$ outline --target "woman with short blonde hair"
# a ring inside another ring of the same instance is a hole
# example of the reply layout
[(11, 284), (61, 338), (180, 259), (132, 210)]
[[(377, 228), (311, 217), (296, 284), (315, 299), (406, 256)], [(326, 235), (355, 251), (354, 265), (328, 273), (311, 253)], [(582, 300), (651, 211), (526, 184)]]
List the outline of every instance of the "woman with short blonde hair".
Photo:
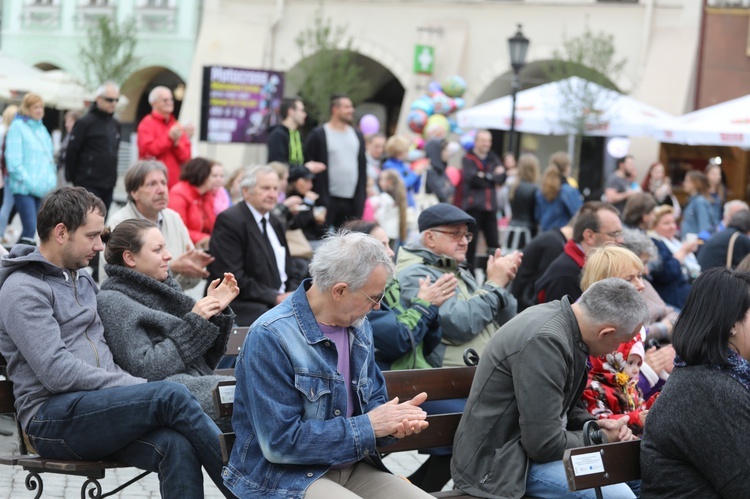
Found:
[(642, 277), (645, 267), (641, 259), (630, 250), (619, 246), (609, 245), (592, 249), (588, 254), (582, 271), (580, 287), (584, 292), (594, 283), (610, 277), (621, 277), (635, 286), (640, 292), (643, 288)]

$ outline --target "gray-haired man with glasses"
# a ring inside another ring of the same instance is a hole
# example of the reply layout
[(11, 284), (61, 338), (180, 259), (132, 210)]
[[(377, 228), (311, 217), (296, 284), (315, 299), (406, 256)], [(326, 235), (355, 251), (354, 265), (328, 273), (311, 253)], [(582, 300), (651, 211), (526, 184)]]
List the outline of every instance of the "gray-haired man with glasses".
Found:
[(403, 298), (408, 299), (415, 297), (419, 290), (420, 279), (429, 276), (433, 282), (446, 273), (453, 273), (458, 281), (456, 295), (442, 304), (439, 311), (443, 335), (442, 343), (431, 355), (432, 365), (455, 366), (464, 365), (463, 353), (466, 348), (472, 348), (480, 354), (491, 337), (501, 326), (516, 314), (516, 300), (505, 287), (513, 280), (523, 255), (517, 252), (502, 257), (499, 251), (489, 257), (486, 269), (487, 280), (481, 287), (465, 266), (468, 244), (473, 238), (468, 226), (475, 223), (475, 219), (462, 210), (450, 204), (440, 203), (425, 210), (419, 215), (418, 224), (421, 235), (419, 243), (402, 247), (399, 251), (397, 259), (397, 270)]

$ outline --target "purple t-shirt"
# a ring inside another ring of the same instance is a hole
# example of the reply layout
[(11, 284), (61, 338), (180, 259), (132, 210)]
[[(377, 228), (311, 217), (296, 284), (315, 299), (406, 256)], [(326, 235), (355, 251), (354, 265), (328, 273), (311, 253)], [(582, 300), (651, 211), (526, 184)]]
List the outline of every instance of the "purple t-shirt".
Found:
[[(318, 323), (321, 330), (325, 336), (334, 342), (338, 353), (337, 366), (337, 371), (344, 379), (345, 386), (347, 387), (347, 405), (345, 418), (352, 417), (354, 406), (353, 393), (351, 387), (350, 362), (350, 350), (348, 328), (337, 326), (330, 326)], [(332, 465), (331, 469), (342, 469), (352, 466), (355, 462)]]
[(321, 330), (325, 336), (334, 342), (338, 353), (337, 369), (338, 373), (343, 377), (347, 391), (347, 400), (346, 417), (351, 417), (353, 414), (354, 406), (353, 393), (351, 389), (350, 358), (350, 349), (348, 329), (344, 327), (336, 326), (330, 326), (318, 323)]

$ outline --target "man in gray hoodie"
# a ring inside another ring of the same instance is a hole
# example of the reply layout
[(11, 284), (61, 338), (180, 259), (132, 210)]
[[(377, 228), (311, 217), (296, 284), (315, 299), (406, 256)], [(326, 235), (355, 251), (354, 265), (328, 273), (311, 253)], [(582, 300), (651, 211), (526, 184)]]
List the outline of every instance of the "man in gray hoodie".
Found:
[(133, 377), (116, 365), (104, 339), (102, 323), (97, 313), (96, 300), (97, 289), (91, 276), (82, 270), (102, 247), (101, 236), (107, 211), (101, 200), (81, 187), (62, 187), (44, 197), (38, 216), (39, 248), (18, 244), (0, 262), (0, 352), (8, 362), (8, 376), (13, 383), (17, 411), (23, 428), (35, 450), (43, 457), (54, 459), (90, 460), (113, 459), (139, 468), (159, 472), (162, 497), (203, 497), (202, 466), (225, 495), (232, 497), (224, 487), (220, 476), (222, 463), (218, 441), (219, 430), (184, 386), (169, 382), (146, 383), (145, 379)]

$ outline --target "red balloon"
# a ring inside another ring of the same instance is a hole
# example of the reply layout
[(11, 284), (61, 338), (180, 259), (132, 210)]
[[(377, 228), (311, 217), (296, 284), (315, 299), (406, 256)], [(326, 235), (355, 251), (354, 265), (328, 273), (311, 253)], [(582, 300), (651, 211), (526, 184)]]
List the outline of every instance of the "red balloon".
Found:
[(452, 185), (456, 186), (460, 183), (461, 179), (461, 171), (457, 168), (453, 166), (448, 166), (446, 169), (446, 173)]

